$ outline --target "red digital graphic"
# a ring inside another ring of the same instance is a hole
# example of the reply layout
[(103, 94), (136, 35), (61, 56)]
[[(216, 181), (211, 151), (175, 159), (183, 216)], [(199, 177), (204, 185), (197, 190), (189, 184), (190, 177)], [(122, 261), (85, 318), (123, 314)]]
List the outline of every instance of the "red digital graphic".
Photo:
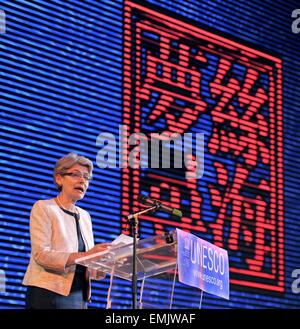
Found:
[[(205, 136), (205, 150), (204, 157), (206, 165), (203, 177), (186, 179), (184, 170), (170, 170), (158, 168), (146, 168), (123, 166), (122, 183), (122, 218), (141, 209), (136, 197), (145, 191), (150, 198), (163, 200), (171, 208), (183, 208), (183, 218), (175, 219), (170, 216), (150, 215), (141, 217), (140, 225), (152, 226), (153, 234), (163, 233), (167, 229), (177, 227), (197, 234), (208, 241), (228, 250), (229, 254), (231, 278), (233, 284), (284, 293), (283, 156), (282, 99), (282, 62), (279, 58), (145, 7), (125, 0), (124, 5), (124, 79), (123, 124), (130, 128), (124, 132), (123, 140), (124, 144), (121, 162), (127, 164), (130, 151), (127, 142), (130, 134), (142, 132), (147, 136), (157, 132), (162, 140), (174, 133), (181, 134), (203, 132)], [(194, 151), (186, 155), (197, 166)]]

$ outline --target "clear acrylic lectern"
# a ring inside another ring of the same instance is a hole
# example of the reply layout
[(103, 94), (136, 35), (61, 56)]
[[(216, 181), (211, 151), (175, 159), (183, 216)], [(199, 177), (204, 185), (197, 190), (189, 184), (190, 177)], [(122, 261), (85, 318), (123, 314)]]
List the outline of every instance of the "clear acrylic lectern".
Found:
[[(184, 285), (178, 282), (177, 277), (177, 245), (176, 232), (172, 231), (164, 235), (159, 235), (145, 239), (139, 240), (137, 246), (137, 268), (138, 290), (138, 308), (154, 308), (158, 309), (183, 308), (200, 308), (202, 299), (202, 291), (198, 289)], [(125, 293), (129, 293), (126, 289), (126, 285), (122, 284), (122, 280), (131, 281), (132, 279), (133, 263), (132, 259), (133, 251), (133, 242), (125, 244), (121, 243), (116, 245), (112, 245), (108, 251), (102, 252), (85, 257), (76, 260), (76, 263), (83, 265), (91, 269), (102, 271), (110, 275), (110, 284), (107, 296), (107, 308), (122, 308), (120, 302)], [(182, 302), (187, 299), (182, 297), (189, 293), (189, 306)]]

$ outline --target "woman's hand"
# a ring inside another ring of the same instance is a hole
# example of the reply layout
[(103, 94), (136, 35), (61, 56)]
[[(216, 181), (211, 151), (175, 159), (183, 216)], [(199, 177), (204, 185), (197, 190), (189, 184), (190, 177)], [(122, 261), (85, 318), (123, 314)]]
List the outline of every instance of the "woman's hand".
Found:
[(94, 247), (87, 251), (87, 254), (90, 255), (94, 254), (95, 253), (101, 252), (107, 249), (111, 244), (109, 243), (98, 243), (100, 244), (96, 244)]
[(75, 260), (78, 258), (80, 258), (91, 255), (95, 253), (101, 252), (107, 249), (111, 244), (109, 243), (99, 243), (101, 244), (96, 244), (94, 247), (89, 250), (85, 252), (81, 252), (73, 253), (70, 254), (66, 264), (67, 268), (69, 266), (76, 265)]
[[(88, 272), (89, 276), (90, 279), (99, 280), (104, 279), (106, 275), (106, 273), (100, 270), (92, 269), (93, 268), (88, 268)], [(101, 244), (97, 244), (91, 249), (87, 252), (88, 255), (92, 255), (92, 254), (105, 251), (111, 244), (109, 243), (99, 243)]]

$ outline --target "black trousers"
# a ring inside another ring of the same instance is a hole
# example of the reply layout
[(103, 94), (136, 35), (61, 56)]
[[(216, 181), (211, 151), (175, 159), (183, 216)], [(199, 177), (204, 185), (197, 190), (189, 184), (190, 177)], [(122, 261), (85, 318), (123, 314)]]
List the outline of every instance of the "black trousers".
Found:
[(28, 286), (26, 294), (26, 309), (87, 309), (87, 283), (83, 273), (76, 273), (73, 282), (70, 294), (68, 296), (64, 296), (49, 290), (42, 288), (34, 286)]

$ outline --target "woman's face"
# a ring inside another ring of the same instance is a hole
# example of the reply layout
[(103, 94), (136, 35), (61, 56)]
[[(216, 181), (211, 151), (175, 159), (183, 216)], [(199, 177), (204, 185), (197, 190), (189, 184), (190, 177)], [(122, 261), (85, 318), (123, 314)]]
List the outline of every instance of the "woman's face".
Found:
[(58, 174), (56, 178), (57, 183), (62, 187), (61, 193), (63, 194), (71, 200), (75, 201), (79, 200), (83, 198), (87, 189), (89, 185), (89, 181), (90, 175), (87, 167), (79, 165), (80, 164), (76, 164), (71, 167), (62, 175)]

